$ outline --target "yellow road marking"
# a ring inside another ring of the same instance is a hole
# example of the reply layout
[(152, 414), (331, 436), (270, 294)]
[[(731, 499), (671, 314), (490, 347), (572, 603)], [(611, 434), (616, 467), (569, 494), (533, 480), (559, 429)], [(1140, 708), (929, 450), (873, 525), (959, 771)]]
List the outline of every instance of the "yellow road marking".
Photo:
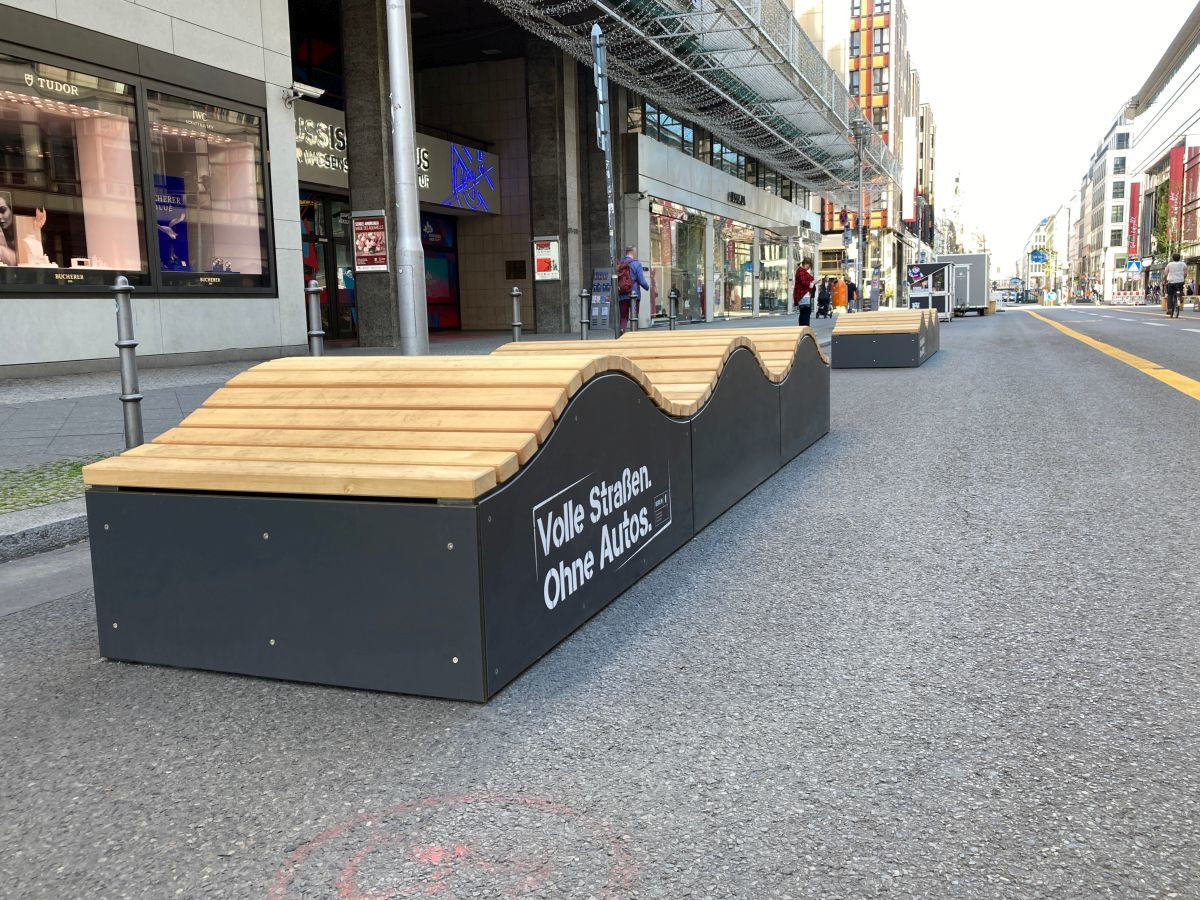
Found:
[(1065, 334), (1113, 358), (1118, 360), (1196, 400), (1200, 400), (1200, 381), (1191, 378), (1103, 342), (1094, 339), (1030, 310), (1025, 310), (1032, 316), (1050, 325)]

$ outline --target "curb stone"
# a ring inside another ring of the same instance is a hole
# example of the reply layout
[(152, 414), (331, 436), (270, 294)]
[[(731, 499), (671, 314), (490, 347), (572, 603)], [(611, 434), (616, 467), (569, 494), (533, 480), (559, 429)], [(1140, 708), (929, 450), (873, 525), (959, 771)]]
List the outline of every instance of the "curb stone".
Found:
[(60, 548), (86, 539), (88, 535), (84, 500), (80, 499), (51, 504), (19, 512), (0, 515), (0, 564)]

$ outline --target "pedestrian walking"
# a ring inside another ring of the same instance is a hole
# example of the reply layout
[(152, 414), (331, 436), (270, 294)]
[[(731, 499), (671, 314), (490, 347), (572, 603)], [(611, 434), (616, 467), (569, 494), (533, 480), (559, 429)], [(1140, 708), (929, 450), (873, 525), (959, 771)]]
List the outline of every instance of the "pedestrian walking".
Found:
[(812, 310), (814, 279), (811, 270), (813, 263), (812, 259), (806, 257), (802, 261), (795, 274), (793, 293), (793, 299), (799, 310), (799, 325), (805, 327), (810, 325)]
[(1182, 262), (1180, 253), (1176, 252), (1172, 256), (1171, 262), (1167, 264), (1164, 275), (1166, 283), (1167, 301), (1167, 317), (1178, 317), (1179, 311), (1182, 306), (1182, 292), (1184, 283), (1187, 277), (1187, 265)]
[(637, 319), (642, 289), (649, 290), (650, 285), (646, 278), (642, 265), (636, 257), (636, 246), (630, 245), (625, 248), (625, 254), (617, 266), (617, 282), (620, 316), (620, 333), (624, 334), (628, 329), (631, 314)]
[(856, 282), (847, 277), (846, 281), (847, 293), (847, 311), (852, 313), (856, 311), (859, 298), (859, 290)]
[(833, 308), (846, 307), (847, 303), (847, 291), (846, 282), (839, 278), (835, 277), (831, 285), (832, 303)]

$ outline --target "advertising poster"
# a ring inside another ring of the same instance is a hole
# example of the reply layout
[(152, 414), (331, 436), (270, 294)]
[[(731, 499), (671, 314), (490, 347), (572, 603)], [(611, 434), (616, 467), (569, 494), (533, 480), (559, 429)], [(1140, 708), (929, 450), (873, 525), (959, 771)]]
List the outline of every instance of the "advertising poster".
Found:
[(190, 271), (184, 178), (177, 176), (154, 174), (156, 222), (162, 271)]
[(533, 242), (534, 276), (535, 281), (560, 280), (559, 257), (559, 239), (555, 238), (535, 238)]
[(387, 272), (389, 267), (386, 218), (382, 210), (366, 212), (354, 212), (351, 217), (354, 248), (354, 267), (356, 272)]
[(1127, 254), (1131, 257), (1139, 255), (1140, 233), (1140, 182), (1133, 182), (1130, 187)]
[(1167, 231), (1168, 239), (1173, 242), (1178, 240), (1180, 233), (1179, 228), (1182, 198), (1183, 182), (1184, 147), (1172, 147), (1169, 156), (1168, 215)]
[(1184, 242), (1195, 242), (1200, 235), (1198, 219), (1200, 208), (1197, 204), (1200, 199), (1200, 147), (1188, 147), (1184, 170), (1184, 188), (1182, 202), (1182, 238)]

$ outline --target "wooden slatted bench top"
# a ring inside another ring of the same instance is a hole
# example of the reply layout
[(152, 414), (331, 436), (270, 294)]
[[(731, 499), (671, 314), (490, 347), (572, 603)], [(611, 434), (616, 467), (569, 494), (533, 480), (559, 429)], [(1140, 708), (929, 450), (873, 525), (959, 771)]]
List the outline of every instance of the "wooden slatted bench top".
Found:
[(888, 310), (839, 315), (833, 329), (833, 335), (864, 334), (892, 334), (919, 333), (923, 328), (936, 327), (936, 311), (915, 309), (913, 310)]
[[(670, 331), (652, 329), (627, 333), (617, 340), (587, 342), (588, 347), (619, 355), (635, 364), (643, 383), (662, 408), (670, 414), (681, 416), (692, 415), (709, 399), (727, 359), (739, 347), (753, 352), (766, 378), (775, 383), (783, 382), (792, 367), (801, 340), (810, 339), (823, 361), (827, 361), (811, 328), (788, 326), (708, 329)], [(493, 355), (507, 358), (567, 354), (577, 351), (580, 342), (565, 341), (539, 342), (509, 343), (497, 349)]]
[(514, 343), (487, 357), (289, 357), (260, 364), (232, 378), (178, 425), (143, 446), (83, 468), (87, 485), (129, 488), (471, 501), (513, 476), (547, 438), (572, 397), (591, 377), (617, 371), (634, 378), (667, 415), (691, 416), (708, 400), (727, 357), (739, 346), (753, 350), (768, 378), (780, 382), (790, 368), (799, 342), (809, 329), (790, 328), (642, 334), (629, 340), (594, 342), (563, 341)]

